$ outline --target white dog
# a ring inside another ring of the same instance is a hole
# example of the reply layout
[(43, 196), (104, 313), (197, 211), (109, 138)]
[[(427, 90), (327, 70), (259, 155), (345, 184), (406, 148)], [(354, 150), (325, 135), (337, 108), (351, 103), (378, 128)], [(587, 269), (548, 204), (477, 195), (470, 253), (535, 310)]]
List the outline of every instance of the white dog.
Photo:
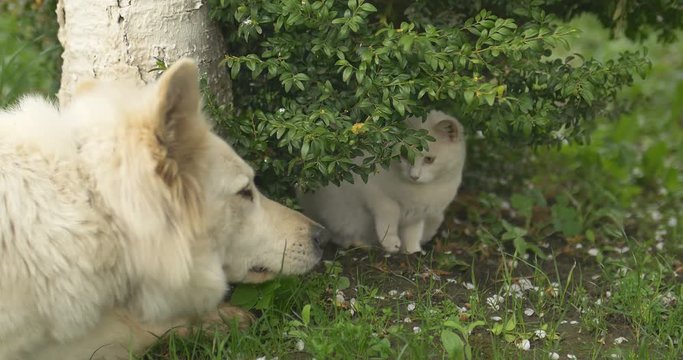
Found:
[(120, 83), (88, 82), (80, 87), (70, 105), (60, 111), (43, 99), (28, 97), (8, 112), (0, 112), (0, 359), (87, 359), (128, 357), (129, 351), (140, 352), (170, 328), (204, 319), (219, 319), (219, 312), (236, 315), (232, 308), (219, 306), (230, 282), (261, 282), (280, 274), (300, 274), (312, 268), (322, 256), (317, 242), (327, 234), (323, 228), (304, 216), (262, 196), (253, 184), (253, 170), (223, 141), (212, 133), (202, 113), (197, 67), (192, 60), (181, 60), (165, 72), (157, 83), (143, 88)]

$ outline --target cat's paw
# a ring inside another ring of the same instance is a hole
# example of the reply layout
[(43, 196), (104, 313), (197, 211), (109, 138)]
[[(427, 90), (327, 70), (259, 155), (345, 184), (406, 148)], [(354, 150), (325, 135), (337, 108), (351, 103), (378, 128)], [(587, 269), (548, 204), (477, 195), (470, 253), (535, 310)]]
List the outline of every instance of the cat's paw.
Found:
[(391, 253), (396, 253), (400, 251), (401, 243), (401, 242), (398, 236), (388, 236), (383, 239), (382, 244), (383, 247), (386, 252)]
[(422, 248), (421, 248), (420, 244), (407, 244), (404, 250), (405, 253), (407, 254), (411, 254), (418, 253), (422, 252)]

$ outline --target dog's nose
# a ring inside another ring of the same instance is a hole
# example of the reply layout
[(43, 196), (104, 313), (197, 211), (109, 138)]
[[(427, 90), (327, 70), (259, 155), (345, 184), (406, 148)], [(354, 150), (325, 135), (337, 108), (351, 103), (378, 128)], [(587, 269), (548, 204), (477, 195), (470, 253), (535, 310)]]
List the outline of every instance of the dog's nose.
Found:
[(312, 239), (316, 246), (321, 247), (325, 246), (330, 239), (331, 236), (328, 230), (321, 226), (316, 224), (312, 230), (311, 231)]

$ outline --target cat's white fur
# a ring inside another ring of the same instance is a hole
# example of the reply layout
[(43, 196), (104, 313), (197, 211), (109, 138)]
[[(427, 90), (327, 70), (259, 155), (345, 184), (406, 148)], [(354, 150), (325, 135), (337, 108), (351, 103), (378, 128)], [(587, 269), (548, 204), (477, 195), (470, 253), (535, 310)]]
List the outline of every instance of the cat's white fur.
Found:
[(432, 110), (424, 122), (419, 118), (407, 118), (408, 127), (427, 130), (437, 140), (429, 144), (429, 149), (416, 158), (413, 166), (405, 160), (393, 161), (388, 169), (381, 169), (369, 177), (366, 184), (356, 175), (353, 184), (344, 181), (341, 186), (329, 185), (312, 193), (300, 194), (299, 199), (305, 214), (326, 226), (333, 234), (332, 240), (341, 247), (366, 246), (378, 243), (388, 252), (402, 251), (412, 253), (422, 251), (421, 246), (434, 236), (443, 220), (444, 211), (454, 198), (461, 183), (466, 152), (465, 139), (462, 126), (457, 119), (440, 111)]

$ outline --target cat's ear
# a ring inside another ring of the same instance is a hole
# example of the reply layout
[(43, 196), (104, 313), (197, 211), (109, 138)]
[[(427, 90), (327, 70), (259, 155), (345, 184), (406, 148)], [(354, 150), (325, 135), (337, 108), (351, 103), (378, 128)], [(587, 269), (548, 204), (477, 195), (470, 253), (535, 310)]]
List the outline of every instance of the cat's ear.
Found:
[(442, 137), (452, 142), (456, 142), (461, 140), (462, 134), (462, 127), (460, 123), (454, 118), (448, 118), (441, 120), (434, 126), (434, 130), (438, 136)]

